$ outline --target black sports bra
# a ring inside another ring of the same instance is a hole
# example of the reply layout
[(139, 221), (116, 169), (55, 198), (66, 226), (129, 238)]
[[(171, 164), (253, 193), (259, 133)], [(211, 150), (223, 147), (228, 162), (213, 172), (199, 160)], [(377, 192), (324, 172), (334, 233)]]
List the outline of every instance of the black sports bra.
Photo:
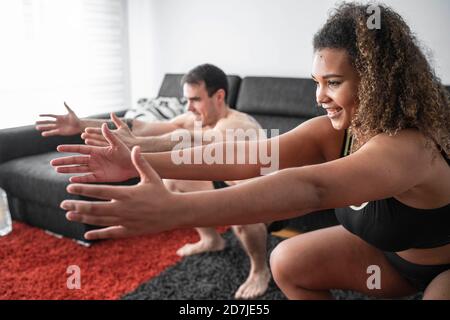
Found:
[[(335, 209), (337, 220), (348, 230), (374, 246), (384, 251), (390, 251), (394, 252), (401, 251), (412, 248), (429, 248), (438, 247), (450, 243), (450, 203), (440, 208), (434, 209), (419, 209), (410, 207), (404, 204), (392, 197), (391, 198), (368, 202), (358, 206), (353, 206)], [(352, 137), (347, 131), (342, 150), (341, 157), (350, 154), (352, 143)], [(450, 165), (449, 159), (444, 156), (447, 162)]]

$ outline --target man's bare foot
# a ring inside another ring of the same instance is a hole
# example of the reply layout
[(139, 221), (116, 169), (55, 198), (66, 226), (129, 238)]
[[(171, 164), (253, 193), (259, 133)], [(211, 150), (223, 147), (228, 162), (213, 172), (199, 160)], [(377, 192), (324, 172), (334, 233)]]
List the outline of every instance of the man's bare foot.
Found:
[(266, 292), (271, 276), (270, 271), (268, 267), (259, 272), (251, 272), (248, 277), (246, 281), (239, 287), (235, 294), (235, 299), (253, 299), (258, 297), (262, 295)]
[(225, 247), (225, 241), (222, 237), (218, 236), (215, 240), (201, 240), (196, 243), (189, 243), (177, 250), (176, 254), (183, 257), (206, 252), (219, 251), (223, 250)]

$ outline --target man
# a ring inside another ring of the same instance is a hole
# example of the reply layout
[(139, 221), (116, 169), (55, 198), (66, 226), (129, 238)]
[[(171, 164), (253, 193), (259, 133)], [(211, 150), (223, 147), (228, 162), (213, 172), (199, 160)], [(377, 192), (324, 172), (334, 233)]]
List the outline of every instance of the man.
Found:
[[(169, 151), (180, 145), (179, 140), (173, 138), (177, 131), (190, 132), (191, 142), (200, 141), (204, 143), (215, 142), (222, 137), (226, 137), (226, 131), (235, 129), (252, 130), (259, 133), (260, 125), (250, 116), (232, 109), (227, 105), (228, 83), (225, 73), (214, 65), (205, 64), (196, 67), (187, 73), (182, 80), (184, 96), (187, 100), (188, 112), (166, 122), (155, 122), (147, 123), (136, 119), (130, 122), (131, 128), (112, 113), (111, 117), (117, 129), (112, 132), (130, 148), (136, 145), (140, 145), (142, 152), (156, 152)], [(233, 226), (232, 229), (242, 244), (250, 259), (251, 267), (248, 278), (235, 293), (235, 297), (239, 299), (251, 299), (262, 295), (267, 289), (270, 278), (270, 272), (266, 262), (266, 247), (267, 233), (266, 226), (262, 223), (249, 225)], [(36, 128), (42, 132), (43, 137), (58, 134), (74, 134), (86, 131), (81, 135), (86, 144), (97, 146), (107, 146), (108, 142), (104, 138), (99, 127), (103, 121), (86, 119), (81, 121), (66, 104), (69, 113), (63, 116), (47, 115), (56, 118), (56, 121), (39, 121)], [(187, 244), (178, 250), (177, 254), (181, 256), (187, 256), (204, 252), (223, 250), (226, 243), (214, 228), (197, 228), (200, 238), (199, 242), (192, 244)], [(173, 192), (184, 192), (203, 191), (234, 184), (238, 182), (214, 182), (206, 181), (172, 180), (165, 179), (164, 183)], [(215, 141), (206, 141), (202, 138), (207, 135), (216, 137)], [(201, 122), (201, 131), (195, 130)]]

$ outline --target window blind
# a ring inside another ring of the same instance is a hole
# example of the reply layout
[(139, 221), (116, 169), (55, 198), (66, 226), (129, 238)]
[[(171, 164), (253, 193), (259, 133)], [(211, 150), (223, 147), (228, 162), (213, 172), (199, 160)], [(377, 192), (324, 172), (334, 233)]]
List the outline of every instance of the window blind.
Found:
[(84, 116), (123, 109), (129, 107), (129, 78), (126, 10), (127, 6), (126, 0), (1, 0), (0, 5), (0, 39), (4, 39), (4, 49), (0, 54), (0, 105), (4, 117), (0, 117), (0, 128), (10, 127), (34, 123), (40, 113), (65, 113), (64, 100), (80, 116)]

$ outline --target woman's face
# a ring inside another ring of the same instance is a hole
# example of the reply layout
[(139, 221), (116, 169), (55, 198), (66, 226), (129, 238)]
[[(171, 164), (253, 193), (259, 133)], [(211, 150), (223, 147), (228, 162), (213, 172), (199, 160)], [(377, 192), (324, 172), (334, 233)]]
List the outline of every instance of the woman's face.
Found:
[(357, 90), (359, 82), (359, 78), (357, 72), (351, 64), (349, 54), (343, 49), (330, 49), (326, 48), (315, 52), (312, 70), (312, 79), (317, 83), (316, 96), (317, 103), (327, 111), (327, 114), (333, 126), (337, 130), (343, 130), (349, 127), (358, 105)]

